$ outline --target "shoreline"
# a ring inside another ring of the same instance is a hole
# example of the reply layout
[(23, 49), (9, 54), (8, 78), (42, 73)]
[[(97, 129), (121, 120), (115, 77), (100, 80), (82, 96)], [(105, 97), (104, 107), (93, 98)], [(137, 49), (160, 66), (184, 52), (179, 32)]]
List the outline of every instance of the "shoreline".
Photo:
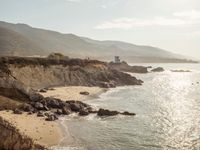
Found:
[[(39, 93), (45, 97), (50, 97), (57, 98), (63, 100), (75, 100), (82, 101), (89, 100), (93, 99), (98, 98), (99, 95), (108, 91), (108, 89), (97, 87), (78, 86), (66, 86), (62, 87), (56, 87), (52, 89), (54, 90), (48, 90), (45, 92), (41, 92)], [(80, 92), (86, 92), (90, 93), (88, 95), (80, 94)]]
[[(55, 98), (65, 98), (63, 99), (69, 98), (81, 101), (85, 101), (94, 99), (98, 98), (101, 94), (105, 93), (110, 90), (108, 89), (96, 87), (77, 86), (76, 86), (67, 86), (63, 87), (58, 87), (52, 88), (55, 90), (49, 90), (45, 93), (39, 93), (41, 94), (45, 97), (46, 96), (54, 97), (55, 96)], [(65, 133), (62, 138), (63, 139), (60, 139), (59, 143), (50, 147), (51, 148), (54, 150), (55, 149), (59, 148), (60, 145), (61, 147), (62, 149), (64, 145), (65, 149), (66, 147), (66, 141), (64, 140), (68, 140), (67, 143), (72, 143), (74, 142), (74, 138), (70, 135), (67, 124), (66, 123), (65, 124), (66, 120), (62, 118), (64, 118), (67, 116), (64, 116), (60, 118), (59, 117), (58, 124), (59, 127), (63, 133)], [(65, 92), (63, 96), (62, 94), (64, 93), (56, 94), (58, 95), (52, 95), (56, 92), (61, 91), (59, 90), (64, 91), (68, 91), (70, 90), (76, 96), (68, 97)], [(86, 91), (90, 93), (89, 95), (81, 95), (80, 92), (82, 91)], [(71, 148), (70, 146), (67, 148)], [(64, 144), (63, 146), (61, 145)], [(77, 99), (78, 98), (80, 99)]]
[[(95, 99), (98, 98), (101, 94), (105, 93), (110, 90), (108, 89), (96, 87), (77, 86), (66, 86), (64, 87), (56, 87), (50, 92), (48, 92), (49, 90), (45, 93), (39, 93), (42, 94), (44, 96), (50, 96), (54, 97), (55, 95), (52, 95), (55, 91), (65, 90), (69, 91), (70, 88), (72, 92), (75, 92), (75, 97), (76, 99), (78, 94), (79, 95), (78, 99), (75, 100), (84, 101)], [(58, 143), (50, 147), (51, 148), (54, 150), (55, 149), (59, 148), (60, 145), (61, 147), (62, 148), (66, 147), (66, 141), (64, 140), (67, 140), (67, 143), (72, 143), (74, 142), (74, 138), (70, 135), (67, 124), (65, 123), (66, 121), (67, 120), (63, 119), (67, 117), (65, 116), (58, 118), (58, 122), (57, 122), (59, 127), (63, 133), (65, 133)], [(90, 95), (81, 95), (79, 92), (84, 90), (90, 93)], [(62, 95), (56, 95), (57, 96), (54, 98), (66, 98), (65, 96), (67, 95), (63, 94), (65, 95), (60, 94)], [(70, 144), (68, 148), (72, 148), (70, 146)], [(74, 98), (72, 97), (71, 97), (72, 99)], [(54, 92), (52, 92), (53, 90)], [(63, 143), (63, 147), (62, 145)]]
[[(11, 111), (0, 111), (0, 116), (11, 124), (18, 130), (19, 130), (22, 135), (25, 135), (33, 140), (35, 144), (40, 144), (38, 145), (44, 146), (50, 149), (56, 149), (57, 146), (62, 145), (62, 141), (65, 140), (69, 140), (69, 143), (73, 142), (74, 138), (70, 136), (70, 134), (67, 129), (67, 124), (63, 125), (62, 121), (62, 116), (57, 120), (59, 121), (49, 122), (45, 121), (45, 119), (41, 117), (37, 117), (37, 115), (36, 114), (28, 115), (28, 114), (24, 112), (23, 114), (15, 114)], [(70, 100), (75, 100), (82, 101), (94, 99), (98, 98), (99, 96), (109, 90), (110, 89), (106, 89), (97, 87), (75, 86), (68, 86), (66, 87), (56, 87), (52, 90), (48, 90), (48, 91), (44, 93), (40, 92), (44, 97), (50, 97), (59, 98), (65, 100), (65, 101)], [(89, 95), (83, 95), (79, 93), (82, 92), (89, 92)], [(67, 117), (68, 116), (63, 116), (63, 117)], [(65, 122), (65, 118), (63, 121)]]

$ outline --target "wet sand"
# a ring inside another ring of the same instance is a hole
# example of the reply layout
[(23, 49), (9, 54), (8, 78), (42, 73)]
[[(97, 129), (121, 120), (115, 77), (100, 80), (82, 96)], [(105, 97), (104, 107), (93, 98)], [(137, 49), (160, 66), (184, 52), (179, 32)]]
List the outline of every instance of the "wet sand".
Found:
[[(77, 100), (81, 101), (90, 99), (95, 98), (96, 98), (102, 93), (107, 91), (108, 90), (101, 88), (97, 87), (93, 87), (77, 86), (67, 86), (65, 87), (60, 87), (52, 88), (55, 90), (49, 90), (45, 93), (39, 93), (41, 94), (45, 97), (52, 97), (61, 99), (66, 101), (67, 100)], [(89, 95), (83, 95), (79, 93), (81, 92), (86, 92), (84, 91), (89, 92)]]

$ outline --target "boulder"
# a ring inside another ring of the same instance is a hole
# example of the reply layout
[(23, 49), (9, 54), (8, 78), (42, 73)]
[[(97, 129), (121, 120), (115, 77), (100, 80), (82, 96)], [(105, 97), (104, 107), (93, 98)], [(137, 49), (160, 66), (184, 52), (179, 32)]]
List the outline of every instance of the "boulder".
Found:
[(65, 107), (62, 108), (62, 114), (65, 115), (69, 115), (71, 113), (71, 109), (70, 108), (65, 106)]
[(81, 116), (85, 116), (89, 115), (89, 114), (88, 110), (84, 109), (81, 109), (79, 112), (80, 117)]
[(58, 119), (58, 117), (56, 115), (52, 114), (50, 114), (50, 116), (49, 114), (45, 120), (48, 121), (54, 121)]
[(22, 104), (24, 105), (20, 106), (20, 109), (26, 112), (33, 112), (34, 110), (34, 109), (31, 105), (27, 104)]
[(37, 102), (35, 103), (34, 103), (33, 107), (37, 109), (38, 110), (44, 110), (44, 107), (42, 103), (38, 102)]
[(56, 114), (61, 115), (62, 115), (62, 110), (58, 109), (57, 108)]
[(81, 108), (80, 104), (76, 103), (71, 103), (70, 106), (71, 110), (77, 112), (79, 112)]
[(22, 111), (18, 110), (20, 109), (16, 109), (12, 112), (15, 114), (22, 114)]
[(41, 111), (40, 110), (37, 114), (37, 117), (45, 117), (44, 113)]
[(39, 102), (43, 100), (44, 98), (41, 94), (37, 93), (31, 93), (29, 97), (31, 101), (35, 102)]
[(89, 95), (89, 92), (85, 91), (84, 92), (80, 92), (81, 95)]
[(47, 111), (51, 110), (45, 105), (43, 108), (43, 110)]
[(161, 67), (158, 67), (151, 70), (153, 72), (163, 72), (165, 70)]
[(120, 114), (125, 115), (133, 116), (136, 115), (135, 113), (131, 113), (126, 111)]
[(54, 98), (49, 97), (45, 98), (45, 99), (47, 103), (47, 107), (50, 108), (61, 108), (60, 103), (61, 100)]
[(39, 92), (44, 93), (48, 92), (47, 91), (46, 89), (42, 89), (40, 90), (39, 91)]
[(112, 111), (105, 109), (101, 109), (103, 108), (99, 109), (99, 111), (97, 113), (98, 116), (114, 116), (120, 114), (120, 112), (116, 111)]

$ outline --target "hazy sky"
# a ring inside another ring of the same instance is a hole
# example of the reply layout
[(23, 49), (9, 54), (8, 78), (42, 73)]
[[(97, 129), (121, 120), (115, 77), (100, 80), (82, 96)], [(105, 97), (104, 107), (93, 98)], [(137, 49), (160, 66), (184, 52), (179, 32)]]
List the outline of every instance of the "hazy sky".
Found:
[(72, 33), (100, 40), (120, 40), (142, 45), (150, 45), (162, 48), (174, 52), (200, 58), (200, 0), (0, 0), (0, 20), (16, 23), (25, 23), (35, 27), (50, 29), (66, 33)]

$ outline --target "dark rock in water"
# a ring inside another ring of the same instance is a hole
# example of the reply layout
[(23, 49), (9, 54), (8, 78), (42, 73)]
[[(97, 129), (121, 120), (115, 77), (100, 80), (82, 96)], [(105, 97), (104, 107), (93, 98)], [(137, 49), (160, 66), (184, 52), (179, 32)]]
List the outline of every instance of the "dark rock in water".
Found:
[(76, 101), (72, 100), (73, 101), (66, 101), (66, 105), (67, 103), (68, 105), (71, 109), (72, 111), (77, 112), (78, 112), (82, 109), (86, 109), (90, 107), (91, 106), (87, 104), (80, 101)]
[(48, 91), (46, 89), (42, 89), (38, 91), (42, 93), (44, 93)]
[(93, 108), (89, 106), (89, 107), (86, 108), (86, 110), (90, 113), (94, 113), (97, 112), (95, 113), (99, 112), (93, 109)]
[(124, 115), (128, 115), (133, 116), (137, 114), (133, 113), (131, 113), (126, 111), (120, 114)]
[(45, 116), (43, 112), (41, 111), (40, 110), (37, 114), (38, 117), (44, 117)]
[(116, 111), (112, 111), (105, 109), (99, 109), (98, 113), (96, 114), (99, 116), (114, 116), (119, 114), (121, 112)]
[(165, 70), (161, 67), (157, 67), (157, 68), (150, 70), (153, 72), (163, 72)]
[(49, 121), (54, 121), (58, 119), (58, 117), (57, 116), (53, 114), (49, 114), (47, 118), (44, 120)]
[(34, 108), (36, 108), (38, 110), (44, 110), (44, 107), (42, 103), (38, 102), (36, 102), (35, 104), (34, 102), (34, 106), (33, 104)]
[(62, 108), (62, 114), (65, 115), (69, 115), (71, 113), (71, 109), (70, 108), (65, 106), (65, 107)]
[(41, 94), (37, 93), (31, 93), (33, 94), (29, 94), (31, 95), (29, 96), (31, 101), (36, 102), (42, 101), (44, 98)]
[(84, 109), (81, 109), (79, 112), (80, 117), (81, 116), (85, 116), (89, 115), (89, 114), (88, 110)]
[(89, 95), (89, 92), (85, 91), (84, 92), (80, 92), (81, 95)]
[(80, 104), (76, 103), (71, 103), (70, 106), (71, 110), (77, 112), (79, 112), (81, 108)]
[(61, 115), (62, 115), (62, 110), (58, 109), (57, 108), (56, 114)]
[(87, 111), (90, 113), (95, 114), (99, 112), (97, 110), (93, 110), (91, 111)]
[(22, 114), (22, 111), (18, 110), (20, 109), (16, 109), (12, 112), (15, 114)]

